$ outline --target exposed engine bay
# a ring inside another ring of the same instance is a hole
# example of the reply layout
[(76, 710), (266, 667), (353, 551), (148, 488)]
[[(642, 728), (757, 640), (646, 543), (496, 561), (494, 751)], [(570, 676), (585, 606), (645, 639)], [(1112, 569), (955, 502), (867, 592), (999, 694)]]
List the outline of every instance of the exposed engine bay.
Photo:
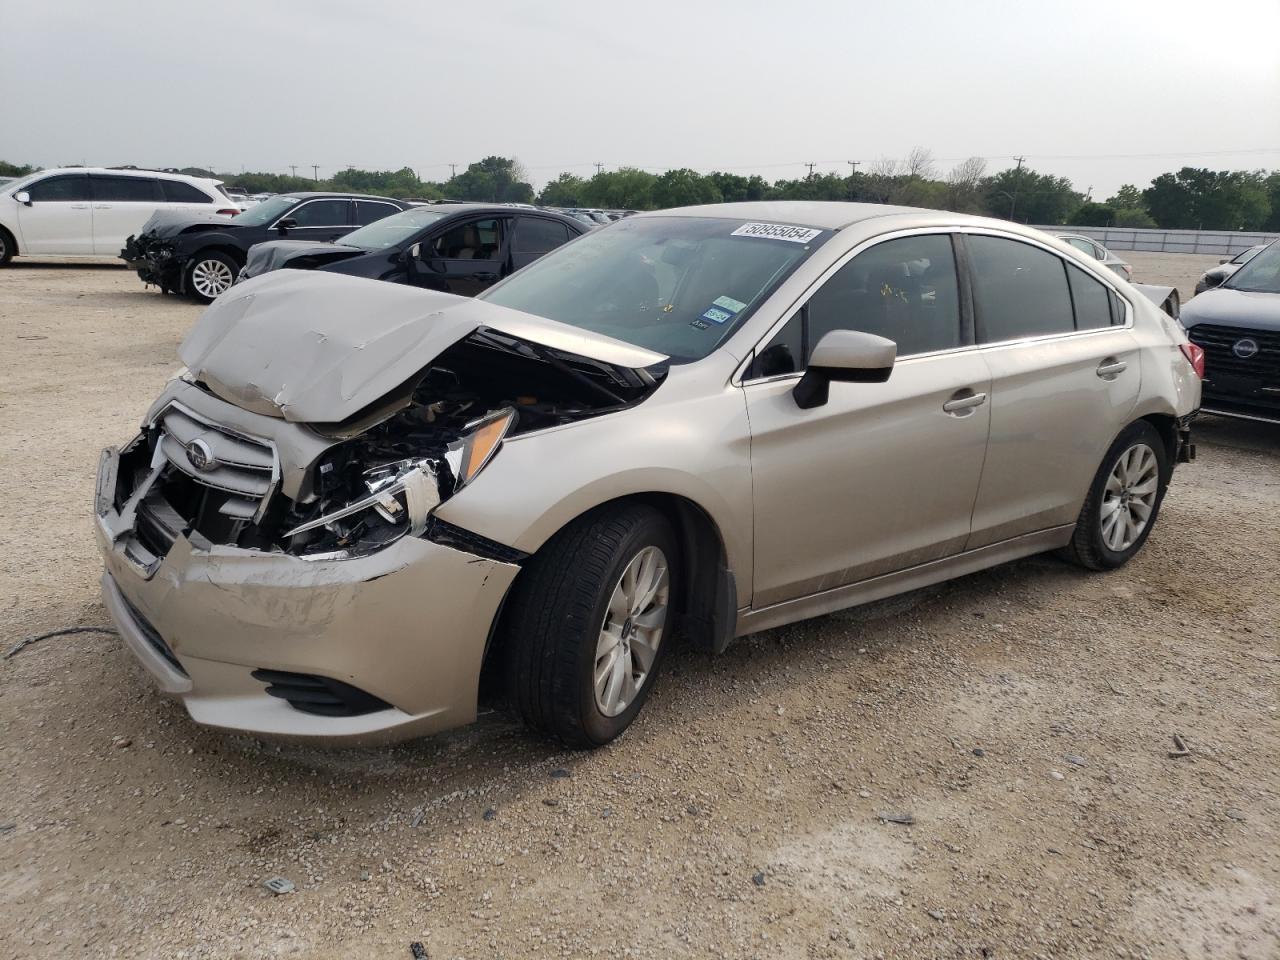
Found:
[[(468, 534), (431, 524), (431, 511), (471, 482), (496, 455), (504, 439), (624, 409), (646, 399), (665, 377), (666, 364), (647, 369), (617, 366), (481, 327), (441, 352), (430, 365), (374, 403), (339, 422), (298, 424), (284, 428), (307, 431), (317, 455), (307, 464), (294, 498), (280, 490), (281, 466), (276, 444), (206, 420), (177, 402), (167, 405), (120, 455), (111, 502), (123, 519), (133, 509), (139, 564), (158, 564), (180, 532), (193, 540), (317, 559), (362, 556), (409, 534), (439, 539)], [(206, 393), (210, 388), (188, 373), (186, 382)], [(510, 549), (493, 543), (493, 552)]]

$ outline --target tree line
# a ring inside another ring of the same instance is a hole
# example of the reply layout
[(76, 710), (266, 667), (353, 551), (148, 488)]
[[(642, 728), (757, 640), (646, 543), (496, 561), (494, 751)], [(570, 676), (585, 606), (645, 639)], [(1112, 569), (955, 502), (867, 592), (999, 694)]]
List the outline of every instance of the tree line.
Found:
[[(583, 177), (565, 171), (536, 192), (523, 166), (513, 158), (489, 156), (444, 181), (422, 180), (410, 166), (392, 171), (345, 169), (326, 180), (270, 173), (223, 173), (192, 167), (180, 170), (190, 175), (214, 177), (251, 193), (308, 190), (338, 190), (426, 200), (449, 199), (489, 202), (539, 203), (547, 206), (647, 210), (708, 203), (765, 200), (846, 200), (945, 209), (1039, 224), (1229, 230), (1280, 231), (1280, 171), (1218, 171), (1188, 167), (1159, 175), (1144, 189), (1128, 183), (1102, 202), (1079, 193), (1068, 179), (1014, 165), (989, 174), (984, 158), (971, 157), (942, 174), (928, 149), (916, 148), (905, 159), (885, 158), (847, 174), (830, 172), (770, 182), (757, 175), (675, 169), (658, 174), (628, 166)], [(37, 168), (0, 162), (0, 176), (22, 176)]]

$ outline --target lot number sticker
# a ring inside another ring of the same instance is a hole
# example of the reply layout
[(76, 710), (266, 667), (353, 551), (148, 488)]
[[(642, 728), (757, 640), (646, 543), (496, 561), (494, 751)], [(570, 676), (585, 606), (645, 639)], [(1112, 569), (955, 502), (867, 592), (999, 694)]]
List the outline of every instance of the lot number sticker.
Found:
[(745, 223), (733, 231), (731, 236), (742, 236), (780, 240), (803, 244), (808, 243), (823, 232), (819, 229), (764, 223)]

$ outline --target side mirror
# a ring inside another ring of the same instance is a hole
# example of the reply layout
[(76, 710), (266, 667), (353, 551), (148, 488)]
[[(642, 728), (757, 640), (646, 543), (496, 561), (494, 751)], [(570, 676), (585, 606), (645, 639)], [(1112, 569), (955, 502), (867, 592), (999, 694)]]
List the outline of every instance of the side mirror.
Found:
[(293, 218), (285, 218), (277, 222), (277, 229), (282, 234), (289, 230), (297, 227), (297, 221)]
[(1225, 257), (1219, 259), (1218, 263), (1221, 265), (1231, 262), (1232, 257)]
[(13, 194), (13, 199), (17, 202), (29, 206), (31, 206), (33, 202), (28, 191), (19, 191)]
[(406, 252), (406, 256), (409, 261), (416, 261), (420, 259), (421, 255), (422, 246), (420, 242), (413, 244)]
[(804, 410), (823, 405), (828, 402), (830, 381), (869, 383), (885, 382), (889, 379), (896, 359), (896, 343), (886, 338), (864, 332), (848, 330), (833, 330), (824, 335), (813, 350), (806, 371), (793, 390), (793, 395), (798, 406)]

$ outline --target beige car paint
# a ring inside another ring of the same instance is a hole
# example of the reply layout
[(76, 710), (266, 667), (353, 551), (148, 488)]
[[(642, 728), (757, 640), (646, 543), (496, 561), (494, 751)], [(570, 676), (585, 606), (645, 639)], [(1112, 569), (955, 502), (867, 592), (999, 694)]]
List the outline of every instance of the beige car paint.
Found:
[[(655, 494), (684, 499), (700, 508), (716, 527), (738, 593), (738, 635), (956, 576), (1065, 543), (1103, 451), (1125, 424), (1145, 414), (1185, 417), (1199, 406), (1199, 383), (1178, 350), (1185, 339), (1174, 323), (1124, 282), (1077, 252), (1027, 227), (945, 213), (863, 205), (796, 203), (710, 206), (644, 216), (683, 215), (783, 222), (842, 229), (786, 280), (726, 342), (701, 361), (673, 366), (653, 396), (625, 411), (510, 438), (478, 477), (436, 509), (436, 517), (530, 554), (576, 517), (612, 499)], [(490, 627), (517, 568), (409, 537), (363, 560), (316, 561), (192, 543), (173, 549), (150, 581), (139, 574), (99, 523), (111, 584), (191, 661), (192, 690), (171, 690), (200, 722), (326, 740), (405, 736), (466, 722), (474, 715), (476, 683)], [(800, 411), (789, 394), (798, 376), (742, 383), (752, 353), (843, 263), (873, 243), (906, 233), (973, 230), (1045, 245), (1118, 292), (1128, 307), (1131, 327), (900, 358), (886, 384), (832, 383), (827, 405)], [(242, 410), (178, 380), (151, 413), (174, 397), (277, 445), (284, 495), (306, 495), (306, 472), (327, 444), (305, 425), (280, 419), (279, 382), (264, 383)], [(248, 673), (257, 666), (325, 673), (363, 687), (397, 705), (395, 710), (344, 720), (303, 715), (267, 697)], [(346, 409), (398, 386), (413, 364), (393, 361), (382, 379), (371, 362), (326, 388), (318, 374), (307, 395), (325, 410)], [(442, 314), (459, 335), (500, 315), (477, 300), (477, 313), (423, 294), (422, 316)], [(593, 334), (578, 343), (638, 359), (655, 355)], [(989, 398), (956, 416), (942, 406), (967, 390)], [(503, 310), (510, 324), (551, 332), (563, 325)], [(1128, 365), (1114, 380), (1096, 376), (1098, 363), (1114, 354)], [(268, 354), (289, 348), (264, 333), (257, 347)], [(259, 296), (271, 274), (234, 289)], [(110, 611), (128, 636), (128, 611), (116, 602)], [(130, 645), (148, 662), (136, 635)]]

